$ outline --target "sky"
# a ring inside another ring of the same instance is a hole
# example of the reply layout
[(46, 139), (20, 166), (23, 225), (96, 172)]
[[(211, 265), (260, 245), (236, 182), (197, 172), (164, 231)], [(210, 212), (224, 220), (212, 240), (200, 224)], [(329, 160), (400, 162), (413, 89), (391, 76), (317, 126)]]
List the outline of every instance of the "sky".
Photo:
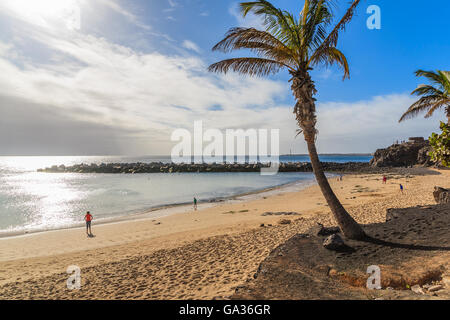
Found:
[[(226, 55), (210, 50), (221, 39), (229, 28), (239, 26), (262, 28), (261, 21), (253, 15), (243, 19), (238, 10), (238, 1), (228, 0), (1, 0), (0, 6), (0, 155), (168, 155), (176, 143), (170, 139), (173, 131), (182, 128), (193, 131), (194, 121), (202, 120), (204, 128), (231, 129), (280, 129), (280, 153), (306, 153), (306, 145), (301, 136), (296, 137), (296, 122), (292, 112), (294, 103), (286, 70), (265, 78), (253, 78), (236, 74), (219, 75), (207, 72), (208, 65), (227, 57), (244, 56), (249, 52), (237, 52)], [(425, 80), (414, 76), (415, 69), (449, 70), (450, 42), (448, 35), (450, 2), (446, 0), (420, 1), (362, 0), (356, 16), (339, 39), (338, 47), (346, 55), (350, 65), (351, 79), (342, 81), (342, 72), (336, 68), (312, 70), (312, 76), (317, 88), (318, 132), (317, 145), (320, 153), (370, 153), (411, 136), (428, 136), (439, 129), (439, 121), (445, 120), (443, 111), (428, 119), (421, 117), (398, 124), (399, 117), (416, 99), (409, 93)], [(365, 23), (370, 16), (366, 9), (371, 5), (378, 5), (381, 11), (381, 29), (370, 30)], [(304, 1), (274, 0), (276, 6), (298, 14)], [(343, 14), (349, 2), (338, 0), (337, 18)]]

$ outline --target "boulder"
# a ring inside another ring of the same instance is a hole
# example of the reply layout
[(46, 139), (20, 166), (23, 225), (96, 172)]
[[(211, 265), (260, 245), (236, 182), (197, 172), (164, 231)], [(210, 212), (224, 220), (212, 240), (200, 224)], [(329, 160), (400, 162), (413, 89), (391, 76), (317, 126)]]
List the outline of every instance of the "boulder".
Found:
[(433, 193), (435, 200), (438, 204), (443, 204), (450, 203), (450, 189), (447, 189), (439, 187), (436, 186)]
[(309, 231), (308, 233), (315, 236), (327, 236), (332, 235), (338, 233), (340, 233), (340, 228), (338, 227), (326, 227), (322, 224), (321, 223), (317, 223), (317, 226), (312, 227)]
[(334, 234), (332, 235), (331, 235), (324, 240), (323, 245), (326, 249), (336, 251), (344, 249), (347, 247), (342, 239), (339, 235), (335, 234)]

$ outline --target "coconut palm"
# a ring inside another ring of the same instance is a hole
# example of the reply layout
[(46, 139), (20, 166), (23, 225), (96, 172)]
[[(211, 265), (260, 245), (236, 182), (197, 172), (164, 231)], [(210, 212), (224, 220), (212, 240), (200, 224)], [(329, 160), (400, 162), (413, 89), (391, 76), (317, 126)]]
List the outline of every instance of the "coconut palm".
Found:
[(450, 124), (450, 71), (429, 71), (419, 70), (414, 73), (418, 77), (424, 76), (434, 85), (420, 85), (410, 94), (421, 96), (421, 98), (413, 104), (408, 109), (399, 120), (400, 123), (406, 119), (412, 118), (423, 112), (426, 112), (425, 118), (431, 117), (436, 110), (441, 108), (445, 108), (449, 126)]
[(303, 8), (298, 18), (286, 11), (274, 7), (270, 2), (263, 0), (240, 3), (240, 8), (244, 17), (250, 12), (263, 18), (265, 30), (239, 27), (230, 29), (223, 40), (214, 46), (213, 50), (227, 53), (239, 49), (247, 49), (255, 53), (256, 57), (247, 57), (227, 59), (211, 65), (209, 71), (225, 73), (231, 70), (243, 74), (254, 76), (264, 76), (276, 73), (282, 69), (287, 69), (291, 76), (291, 88), (296, 101), (294, 112), (298, 125), (306, 141), (315, 177), (328, 204), (336, 220), (345, 236), (354, 239), (361, 239), (366, 235), (362, 229), (343, 207), (331, 188), (325, 175), (319, 159), (315, 144), (317, 134), (316, 125), (316, 109), (314, 96), (317, 92), (309, 72), (316, 66), (329, 66), (335, 64), (343, 69), (344, 79), (349, 77), (349, 69), (347, 60), (343, 53), (336, 48), (339, 34), (353, 17), (355, 10), (360, 1), (354, 0), (341, 20), (333, 27), (333, 11), (334, 3), (330, 0), (305, 0)]

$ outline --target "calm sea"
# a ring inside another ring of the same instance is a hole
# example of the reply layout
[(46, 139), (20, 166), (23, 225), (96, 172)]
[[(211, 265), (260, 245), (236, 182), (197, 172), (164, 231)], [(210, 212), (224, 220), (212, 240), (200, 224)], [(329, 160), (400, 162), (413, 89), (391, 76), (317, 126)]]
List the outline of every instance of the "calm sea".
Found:
[[(227, 197), (295, 182), (300, 185), (311, 184), (314, 180), (312, 173), (282, 173), (272, 176), (263, 176), (258, 173), (201, 173), (145, 174), (131, 175), (113, 174), (37, 173), (36, 169), (63, 164), (67, 166), (79, 163), (103, 163), (113, 162), (117, 163), (134, 162), (170, 162), (169, 157), (99, 157), (0, 157), (0, 234), (46, 230), (70, 227), (82, 223), (85, 211), (90, 210), (95, 216), (96, 220), (107, 219), (129, 215), (164, 205), (190, 203), (194, 196), (201, 201)], [(331, 155), (321, 157), (321, 161), (340, 162), (368, 162), (371, 156), (354, 156)], [(308, 161), (308, 156), (282, 156), (281, 161), (303, 162)]]

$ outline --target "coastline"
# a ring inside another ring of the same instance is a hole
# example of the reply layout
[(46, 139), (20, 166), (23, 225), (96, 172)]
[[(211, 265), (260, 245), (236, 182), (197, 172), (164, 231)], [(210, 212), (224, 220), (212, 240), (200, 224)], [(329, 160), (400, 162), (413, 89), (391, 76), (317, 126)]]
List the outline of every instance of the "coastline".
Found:
[[(83, 230), (71, 229), (3, 239), (0, 244), (0, 298), (7, 299), (148, 299), (207, 299), (230, 296), (238, 286), (253, 276), (262, 260), (276, 247), (294, 235), (305, 231), (319, 222), (327, 226), (336, 225), (316, 184), (300, 191), (284, 192), (252, 199), (217, 203), (215, 206), (154, 219), (137, 220), (93, 226), (94, 238), (87, 238)], [(353, 217), (361, 224), (384, 222), (387, 208), (401, 208), (435, 203), (431, 192), (435, 184), (450, 188), (450, 171), (417, 169), (391, 173), (387, 185), (382, 185), (380, 174), (358, 174), (346, 176), (342, 182), (331, 179), (330, 183), (338, 196)], [(82, 269), (83, 288), (78, 291), (68, 291), (64, 284), (67, 278), (66, 268), (70, 265), (77, 265)], [(268, 212), (295, 212), (296, 215), (263, 215)], [(400, 181), (405, 187), (405, 193), (400, 195), (398, 188)], [(290, 223), (280, 223), (288, 219)]]
[[(198, 201), (198, 208), (199, 210), (213, 207), (222, 204), (232, 203), (234, 201), (245, 201), (257, 199), (266, 196), (273, 195), (273, 192), (280, 192), (278, 193), (300, 191), (316, 183), (315, 178), (307, 181), (299, 179), (299, 180), (257, 190), (237, 194), (225, 197), (214, 197)], [(95, 225), (101, 225), (125, 222), (152, 219), (157, 219), (172, 215), (191, 211), (192, 207), (192, 202), (185, 202), (181, 203), (173, 203), (164, 205), (160, 205), (112, 217), (102, 218), (95, 220)], [(17, 237), (25, 237), (29, 235), (63, 230), (80, 229), (84, 229), (85, 225), (83, 221), (79, 223), (69, 226), (65, 226), (58, 228), (12, 231), (0, 231), (0, 240)], [(327, 173), (327, 176), (332, 177), (336, 175), (332, 173)]]

